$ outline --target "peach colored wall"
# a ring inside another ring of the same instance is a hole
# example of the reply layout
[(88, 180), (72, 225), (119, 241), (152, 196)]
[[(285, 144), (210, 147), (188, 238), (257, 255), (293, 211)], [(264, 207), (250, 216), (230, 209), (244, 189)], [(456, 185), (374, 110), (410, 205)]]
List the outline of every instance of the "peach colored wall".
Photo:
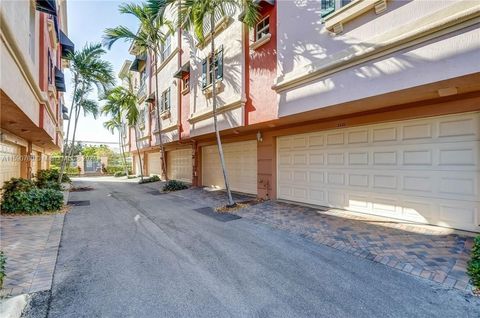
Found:
[(266, 133), (262, 135), (263, 141), (258, 143), (257, 154), (257, 182), (258, 186), (257, 191), (259, 198), (270, 199), (276, 198), (276, 139), (272, 133)]
[(180, 139), (188, 139), (190, 136), (190, 124), (188, 120), (190, 116), (190, 94), (189, 92), (185, 94), (180, 93), (181, 95), (181, 106), (180, 104), (181, 110), (181, 114)]
[[(246, 125), (253, 124), (277, 118), (278, 114), (278, 110), (277, 93), (271, 88), (275, 81), (277, 69), (277, 39), (277, 6), (272, 6), (265, 2), (261, 2), (261, 7), (260, 14), (262, 18), (268, 16), (270, 25), (269, 29), (271, 36), (270, 41), (255, 50), (246, 51), (247, 64), (249, 64), (249, 74), (247, 74), (247, 88), (249, 91), (249, 97), (246, 104)], [(250, 45), (254, 37), (254, 30), (250, 30)]]

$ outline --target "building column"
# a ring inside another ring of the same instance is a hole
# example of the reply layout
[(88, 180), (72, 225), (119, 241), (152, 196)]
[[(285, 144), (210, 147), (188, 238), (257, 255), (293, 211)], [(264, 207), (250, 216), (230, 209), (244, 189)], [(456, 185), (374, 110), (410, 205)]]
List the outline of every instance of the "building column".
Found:
[(262, 141), (259, 141), (257, 147), (257, 193), (258, 198), (265, 199), (276, 199), (276, 137), (268, 133), (264, 133), (262, 136)]

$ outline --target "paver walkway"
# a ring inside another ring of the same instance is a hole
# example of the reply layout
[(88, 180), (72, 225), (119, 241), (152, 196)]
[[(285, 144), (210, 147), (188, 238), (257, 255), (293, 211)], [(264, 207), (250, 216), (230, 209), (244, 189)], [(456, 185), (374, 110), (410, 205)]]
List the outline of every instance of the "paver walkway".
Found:
[(47, 290), (51, 288), (53, 274), (57, 257), (57, 253), (61, 237), (64, 217), (63, 213), (51, 214), (30, 216), (24, 215), (11, 216), (1, 215), (0, 230), (0, 247), (5, 253), (7, 257), (6, 272), (6, 276), (3, 288), (0, 292), (0, 296), (16, 295)]
[[(422, 225), (404, 221), (398, 221), (335, 209), (322, 210), (298, 205), (275, 201), (267, 201), (234, 212), (246, 218), (300, 235), (314, 241), (357, 256), (381, 263), (401, 271), (465, 291), (472, 291), (466, 269), (473, 241), (473, 234), (444, 228)], [(176, 195), (212, 206), (220, 206), (225, 204), (225, 193), (221, 191), (210, 192), (199, 188), (194, 188), (177, 192)], [(248, 200), (249, 197), (237, 195), (236, 200)]]

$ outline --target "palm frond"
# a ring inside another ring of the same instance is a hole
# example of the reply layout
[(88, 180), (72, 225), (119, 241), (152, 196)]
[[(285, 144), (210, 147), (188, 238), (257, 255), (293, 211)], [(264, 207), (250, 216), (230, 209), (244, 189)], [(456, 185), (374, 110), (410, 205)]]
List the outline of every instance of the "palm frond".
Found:
[(110, 50), (114, 43), (119, 40), (123, 40), (125, 42), (135, 42), (141, 39), (136, 35), (136, 33), (124, 26), (118, 26), (114, 28), (109, 28), (105, 29), (103, 37), (103, 45), (107, 47)]

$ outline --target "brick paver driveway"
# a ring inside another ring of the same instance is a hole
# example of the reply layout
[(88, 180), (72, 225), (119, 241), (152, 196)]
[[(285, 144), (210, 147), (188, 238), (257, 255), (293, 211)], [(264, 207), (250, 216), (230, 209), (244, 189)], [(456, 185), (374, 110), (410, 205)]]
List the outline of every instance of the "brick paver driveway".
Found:
[(6, 272), (6, 276), (3, 288), (0, 292), (0, 296), (15, 295), (36, 292), (50, 289), (56, 261), (58, 248), (60, 242), (64, 217), (63, 213), (56, 214), (36, 215), (35, 216), (21, 215), (10, 216), (6, 215), (1, 215), (0, 230), (0, 249), (4, 251), (7, 257)]
[[(314, 241), (357, 256), (381, 263), (401, 271), (465, 291), (470, 291), (471, 287), (466, 271), (466, 267), (473, 241), (473, 234), (437, 227), (420, 225), (404, 221), (399, 221), (334, 209), (324, 210), (276, 201), (267, 201), (234, 212), (246, 218), (300, 235)], [(220, 206), (225, 204), (225, 193), (221, 191), (206, 191), (198, 187), (174, 193), (184, 198), (201, 202), (211, 206)], [(237, 195), (235, 200), (240, 201), (253, 199), (245, 196)]]

